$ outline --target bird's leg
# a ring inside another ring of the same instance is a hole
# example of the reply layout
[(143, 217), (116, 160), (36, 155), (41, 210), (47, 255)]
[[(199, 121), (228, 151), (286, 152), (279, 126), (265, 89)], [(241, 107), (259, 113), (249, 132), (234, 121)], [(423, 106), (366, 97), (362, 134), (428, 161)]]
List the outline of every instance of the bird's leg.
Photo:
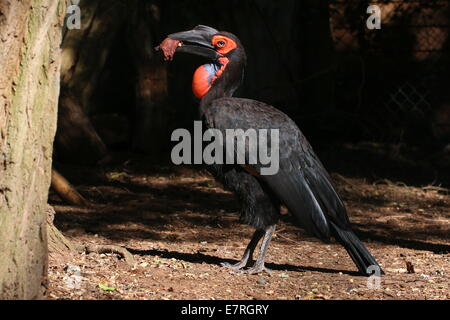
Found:
[(276, 226), (275, 224), (266, 228), (265, 231), (264, 237), (262, 242), (259, 254), (255, 263), (252, 267), (246, 270), (242, 270), (242, 272), (250, 274), (254, 274), (264, 272), (271, 272), (271, 270), (265, 267), (264, 259), (271, 239), (275, 230)]
[(227, 263), (225, 262), (221, 263), (222, 266), (227, 267), (235, 271), (236, 271), (240, 270), (246, 266), (249, 260), (251, 260), (255, 249), (258, 243), (265, 233), (265, 231), (263, 230), (256, 230), (253, 235), (251, 240), (245, 250), (242, 258), (238, 263), (234, 264)]

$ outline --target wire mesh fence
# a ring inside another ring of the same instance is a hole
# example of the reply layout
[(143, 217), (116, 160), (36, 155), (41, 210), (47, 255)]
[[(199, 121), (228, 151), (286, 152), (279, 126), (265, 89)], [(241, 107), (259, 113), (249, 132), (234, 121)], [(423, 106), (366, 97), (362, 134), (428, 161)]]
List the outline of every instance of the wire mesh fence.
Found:
[[(376, 140), (390, 140), (397, 139), (407, 131), (413, 128), (416, 134), (429, 129), (429, 120), (434, 111), (438, 108), (446, 91), (444, 84), (448, 83), (449, 57), (450, 0), (408, 0), (402, 1), (394, 0), (374, 1), (330, 0), (331, 31), (336, 55), (336, 94), (335, 98), (338, 109), (363, 119), (364, 125), (362, 129), (364, 137)], [(366, 24), (370, 15), (367, 11), (368, 5), (376, 5), (380, 8), (381, 18), (381, 29), (369, 29)]]

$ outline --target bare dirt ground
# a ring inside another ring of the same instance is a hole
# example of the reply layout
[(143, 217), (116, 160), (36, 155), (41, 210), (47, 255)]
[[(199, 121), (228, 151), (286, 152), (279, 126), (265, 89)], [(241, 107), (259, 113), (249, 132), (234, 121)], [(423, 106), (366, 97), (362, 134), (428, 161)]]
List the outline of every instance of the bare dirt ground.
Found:
[(89, 208), (80, 208), (64, 205), (56, 195), (51, 195), (51, 203), (56, 210), (55, 225), (74, 243), (110, 244), (123, 246), (133, 254), (136, 264), (130, 267), (118, 254), (74, 253), (65, 256), (51, 255), (49, 267), (49, 298), (55, 299), (450, 299), (450, 196), (445, 188), (412, 186), (386, 179), (352, 177), (346, 174), (332, 174), (340, 193), (346, 204), (356, 232), (381, 264), (387, 274), (381, 278), (379, 289), (368, 287), (368, 279), (357, 275), (356, 268), (343, 248), (335, 243), (324, 244), (309, 236), (291, 224), (289, 215), (283, 215), (267, 255), (267, 266), (273, 270), (271, 274), (251, 275), (233, 273), (219, 265), (221, 261), (238, 261), (253, 231), (250, 227), (240, 224), (238, 218), (238, 204), (233, 195), (226, 191), (205, 172), (187, 168), (153, 167), (145, 164), (145, 159), (136, 158), (110, 168), (96, 169), (76, 168), (76, 174), (68, 175), (80, 192), (96, 204)]

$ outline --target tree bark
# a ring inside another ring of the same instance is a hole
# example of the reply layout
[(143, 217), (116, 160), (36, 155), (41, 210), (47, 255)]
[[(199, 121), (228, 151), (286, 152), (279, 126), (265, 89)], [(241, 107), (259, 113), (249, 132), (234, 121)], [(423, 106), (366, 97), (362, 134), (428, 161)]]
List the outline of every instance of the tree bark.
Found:
[(39, 299), (45, 295), (47, 268), (47, 240), (46, 229), (47, 199), (51, 176), (52, 143), (55, 134), (60, 71), (60, 50), (62, 23), (65, 13), (65, 0), (1, 0), (0, 6), (0, 187), (0, 299)]

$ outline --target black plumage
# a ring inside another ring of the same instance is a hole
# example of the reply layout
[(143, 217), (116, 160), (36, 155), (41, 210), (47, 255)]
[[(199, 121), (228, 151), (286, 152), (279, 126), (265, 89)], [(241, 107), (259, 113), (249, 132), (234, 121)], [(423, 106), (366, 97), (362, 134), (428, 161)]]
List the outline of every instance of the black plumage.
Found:
[[(202, 53), (203, 56), (212, 55), (212, 59), (226, 57), (228, 62), (223, 72), (215, 81), (207, 93), (201, 98), (199, 111), (205, 127), (221, 130), (225, 136), (225, 129), (279, 129), (279, 172), (273, 175), (264, 175), (258, 174), (263, 166), (259, 163), (251, 165), (210, 165), (209, 170), (227, 188), (235, 192), (241, 203), (241, 221), (255, 227), (256, 231), (245, 252), (242, 260), (234, 265), (227, 265), (236, 270), (253, 273), (265, 271), (264, 257), (271, 238), (280, 215), (280, 205), (284, 204), (294, 217), (297, 224), (311, 234), (324, 241), (334, 237), (348, 252), (361, 274), (368, 275), (367, 268), (372, 265), (378, 267), (378, 263), (352, 231), (345, 207), (336, 190), (329, 175), (295, 122), (285, 114), (271, 106), (258, 101), (231, 97), (242, 80), (246, 59), (245, 51), (238, 38), (230, 33), (218, 31), (208, 27), (202, 26), (189, 31), (168, 35), (171, 40), (182, 41), (178, 51), (190, 52), (190, 45), (196, 49), (191, 51), (197, 54), (203, 46), (209, 50)], [(221, 54), (218, 47), (210, 46), (215, 35), (225, 37), (238, 46), (225, 54)], [(250, 260), (258, 242), (263, 238), (259, 255), (254, 265), (249, 269), (243, 269)], [(215, 57), (211, 50), (217, 50)]]

